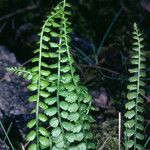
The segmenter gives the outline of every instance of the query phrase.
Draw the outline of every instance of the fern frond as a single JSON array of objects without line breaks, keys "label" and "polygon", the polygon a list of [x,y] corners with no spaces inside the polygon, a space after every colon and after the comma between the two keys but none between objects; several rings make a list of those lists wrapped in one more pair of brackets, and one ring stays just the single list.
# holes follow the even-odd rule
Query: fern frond
[{"label": "fern frond", "polygon": [[143,78],[145,77],[145,54],[143,50],[143,46],[144,47],[142,43],[143,41],[142,35],[139,30],[136,23],[134,23],[134,28],[133,37],[134,41],[133,46],[133,51],[132,49],[133,54],[131,58],[131,63],[133,66],[133,68],[129,69],[131,76],[129,79],[129,84],[127,87],[127,88],[129,91],[127,95],[127,98],[128,100],[125,106],[126,110],[125,117],[127,121],[126,121],[124,125],[125,127],[125,131],[124,135],[126,136],[125,149],[127,150],[129,149],[140,150],[144,149],[143,145],[141,142],[144,138],[143,130],[144,130],[143,122],[144,120],[143,116],[144,106],[144,101],[142,95],[145,95],[145,91],[144,90],[145,84],[142,79]]},{"label": "fern frond", "polygon": [[33,110],[32,113],[35,113],[36,118],[32,120],[31,119],[27,125],[31,130],[27,136],[27,141],[32,142],[29,146],[28,149],[37,149],[37,150],[49,147],[50,145],[50,139],[49,131],[41,124],[46,124],[46,123],[48,120],[48,118],[44,112],[48,107],[48,105],[44,102],[50,95],[46,88],[49,86],[49,82],[47,81],[47,77],[50,75],[49,66],[46,62],[47,62],[50,54],[49,53],[49,43],[50,37],[49,39],[49,34],[52,31],[51,26],[56,26],[56,23],[52,20],[56,17],[60,15],[59,13],[60,3],[54,10],[51,14],[47,19],[44,24],[41,31],[40,36],[39,49],[35,50],[34,53],[38,55],[32,59],[32,62],[37,65],[31,69],[31,71],[34,75],[33,74],[32,82],[28,87],[29,90],[32,91],[37,91],[37,94],[35,94],[29,97],[29,102],[36,103],[36,109]]},{"label": "fern frond", "polygon": [[31,80],[33,75],[32,74],[28,69],[27,71],[25,67],[9,67],[5,69],[8,70],[6,71],[17,74],[18,76],[22,76],[23,78],[27,80]]},{"label": "fern frond", "polygon": [[[30,70],[30,75],[32,75],[31,82],[27,87],[33,94],[29,97],[29,102],[33,103],[36,107],[32,111],[33,119],[29,121],[27,125],[30,130],[26,138],[29,143],[28,150],[38,150],[50,148],[52,150],[81,150],[95,149],[95,145],[92,141],[93,135],[90,131],[91,124],[94,120],[89,114],[91,107],[91,97],[88,93],[88,90],[84,87],[80,85],[80,80],[79,76],[75,73],[75,69],[73,65],[74,61],[70,51],[72,50],[69,44],[71,40],[70,34],[72,30],[70,26],[69,17],[71,14],[70,9],[71,5],[64,0],[58,4],[47,18],[43,25],[41,33],[39,35],[40,37],[39,48],[33,51],[36,56],[32,59],[33,66]],[[22,71],[12,68],[11,71],[19,74],[23,74],[24,68]]]}]

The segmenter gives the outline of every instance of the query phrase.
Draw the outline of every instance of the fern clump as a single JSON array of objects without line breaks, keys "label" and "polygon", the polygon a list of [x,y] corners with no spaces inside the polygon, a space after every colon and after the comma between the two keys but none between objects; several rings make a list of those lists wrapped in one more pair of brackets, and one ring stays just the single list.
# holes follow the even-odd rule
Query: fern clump
[{"label": "fern clump", "polygon": [[144,47],[142,43],[143,41],[142,35],[139,30],[136,23],[135,25],[134,23],[134,28],[133,37],[134,41],[132,50],[133,54],[131,58],[131,63],[133,66],[133,68],[129,69],[131,76],[129,79],[129,84],[127,87],[128,91],[127,98],[128,100],[125,105],[126,111],[125,115],[126,121],[124,124],[125,128],[125,133],[124,131],[125,139],[125,149],[127,150],[129,149],[140,150],[144,149],[143,145],[141,142],[144,138],[143,130],[144,130],[143,122],[144,120],[143,114],[144,108],[144,104],[143,95],[145,95],[145,91],[144,90],[145,84],[142,79],[146,76],[145,73],[145,54],[143,50],[143,46]]},{"label": "fern clump", "polygon": [[28,89],[33,93],[29,98],[29,102],[34,103],[36,108],[32,110],[33,119],[29,121],[27,125],[30,130],[27,136],[27,140],[29,143],[28,150],[39,150],[43,149],[60,150],[80,150],[93,149],[96,147],[92,141],[93,135],[90,131],[90,127],[93,120],[89,113],[91,106],[91,97],[88,93],[87,89],[79,84],[79,80],[80,82],[79,76],[75,73],[75,69],[73,65],[74,61],[70,53],[71,48],[69,44],[71,40],[70,33],[72,30],[70,26],[71,24],[68,18],[71,14],[70,9],[71,5],[64,0],[58,4],[47,18],[42,28],[40,35],[39,48],[34,51],[36,56],[32,59],[33,67],[27,71],[25,68],[8,68],[8,70],[24,77],[31,80],[30,86],[28,84]]}]

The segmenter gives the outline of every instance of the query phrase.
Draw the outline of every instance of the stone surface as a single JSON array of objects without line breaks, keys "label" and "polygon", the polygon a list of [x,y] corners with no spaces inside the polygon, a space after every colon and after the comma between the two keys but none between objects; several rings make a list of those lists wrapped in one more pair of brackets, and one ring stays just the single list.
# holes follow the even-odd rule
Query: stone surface
[{"label": "stone surface", "polygon": [[0,46],[0,85],[0,115],[2,119],[3,115],[9,116],[13,116],[25,114],[27,111],[27,105],[28,105],[27,101],[27,97],[28,93],[26,87],[27,81],[25,81],[20,77],[14,74],[9,73],[4,69],[7,67],[15,66],[19,66],[20,65],[17,61],[14,55],[14,54],[8,52],[6,48],[2,46]]},{"label": "stone surface", "polygon": [[[7,67],[15,66],[19,66],[20,64],[18,63],[14,54],[9,52],[4,46],[0,46],[0,119],[2,122],[6,130],[11,122],[13,125],[11,129],[13,132],[10,136],[11,136],[10,139],[14,136],[13,134],[15,134],[16,139],[18,137],[19,141],[20,140],[23,138],[24,132],[26,129],[26,123],[28,119],[31,116],[29,115],[31,108],[31,104],[30,106],[27,100],[29,94],[26,88],[26,85],[29,83],[16,75],[12,73],[8,73],[5,69]],[[0,138],[4,136],[2,131],[0,127]]]}]

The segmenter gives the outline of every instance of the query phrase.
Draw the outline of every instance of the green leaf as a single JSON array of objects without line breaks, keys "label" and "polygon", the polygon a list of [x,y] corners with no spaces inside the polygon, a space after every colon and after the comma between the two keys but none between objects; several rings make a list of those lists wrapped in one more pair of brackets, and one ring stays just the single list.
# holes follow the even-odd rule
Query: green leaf
[{"label": "green leaf", "polygon": [[134,141],[132,140],[128,140],[126,143],[126,145],[129,149],[130,148],[134,145]]},{"label": "green leaf", "polygon": [[44,33],[45,32],[49,33],[50,31],[51,30],[47,27],[45,27],[44,29]]},{"label": "green leaf", "polygon": [[139,144],[136,144],[136,148],[139,150],[144,150],[143,146]]},{"label": "green leaf", "polygon": [[69,113],[65,111],[62,111],[61,113],[61,117],[65,119],[68,118]]},{"label": "green leaf", "polygon": [[48,92],[52,92],[51,93],[56,91],[57,90],[57,86],[56,85],[52,85],[49,87],[47,87]]},{"label": "green leaf", "polygon": [[84,143],[80,143],[78,146],[79,150],[86,150],[87,148],[86,144]]},{"label": "green leaf", "polygon": [[126,129],[125,133],[126,131],[125,135],[127,135],[129,137],[133,136],[135,131],[133,130],[135,129]]},{"label": "green leaf", "polygon": [[42,52],[42,57],[49,58],[49,54],[45,52]]},{"label": "green leaf", "polygon": [[137,116],[137,120],[142,121],[140,122],[144,122],[144,117],[143,116],[138,114]]},{"label": "green leaf", "polygon": [[31,91],[33,91],[37,90],[37,84],[31,84],[26,87]]},{"label": "green leaf", "polygon": [[72,123],[64,121],[62,123],[63,128],[68,131],[72,131],[74,127]]},{"label": "green leaf", "polygon": [[28,129],[29,128],[33,128],[34,127],[36,123],[36,119],[34,119],[30,120],[27,124]]},{"label": "green leaf", "polygon": [[66,133],[66,139],[71,143],[75,141],[76,139],[76,134],[72,133]]},{"label": "green leaf", "polygon": [[50,48],[42,43],[42,49],[48,50]]},{"label": "green leaf", "polygon": [[140,140],[143,140],[144,139],[144,135],[140,133],[136,133],[136,138]]},{"label": "green leaf", "polygon": [[50,71],[45,70],[41,70],[41,74],[44,76],[46,76],[46,77],[50,75]]},{"label": "green leaf", "polygon": [[62,108],[64,110],[68,110],[69,106],[69,103],[64,101],[61,101],[60,104],[60,108]]},{"label": "green leaf", "polygon": [[127,90],[128,88],[131,92],[131,90],[136,90],[137,89],[137,85],[135,84],[131,84],[127,86]]},{"label": "green leaf", "polygon": [[65,84],[64,87],[70,92],[71,92],[76,89],[76,86],[73,84]]},{"label": "green leaf", "polygon": [[76,113],[70,113],[70,114],[67,119],[71,121],[72,121],[76,122],[79,118],[80,116],[78,112],[74,112]]},{"label": "green leaf", "polygon": [[38,81],[38,74],[34,74],[32,78],[32,81],[35,83],[39,82]]},{"label": "green leaf", "polygon": [[132,64],[138,65],[139,64],[139,60],[137,59],[132,59],[131,61],[131,65]]},{"label": "green leaf", "polygon": [[57,144],[58,143],[62,142],[63,140],[63,134],[61,133],[60,135],[56,137],[52,137],[53,142]]},{"label": "green leaf", "polygon": [[137,123],[136,125],[137,129],[138,129],[142,131],[144,130],[144,126],[141,124]]},{"label": "green leaf", "polygon": [[52,37],[58,37],[59,35],[59,34],[55,32],[52,32],[50,33]]},{"label": "green leaf", "polygon": [[39,58],[38,57],[34,57],[33,59],[32,57],[32,62],[38,62],[39,60]]},{"label": "green leaf", "polygon": [[52,131],[52,135],[53,137],[57,137],[61,134],[61,130],[58,126],[56,129],[55,127]]},{"label": "green leaf", "polygon": [[69,105],[71,106],[68,107],[68,111],[71,112],[76,112],[77,111],[79,107],[77,103],[73,103]]},{"label": "green leaf", "polygon": [[127,111],[125,114],[125,117],[129,119],[133,118],[135,115],[135,111],[133,110],[129,110],[131,111]]},{"label": "green leaf", "polygon": [[126,121],[124,125],[126,126],[124,127],[130,128],[134,127],[135,123],[135,120],[131,119],[131,120]]},{"label": "green leaf", "polygon": [[127,94],[127,98],[130,100],[136,98],[137,95],[136,92],[131,92]]},{"label": "green leaf", "polygon": [[[58,56],[58,54],[53,52],[50,52],[49,55],[50,58],[57,58]],[[57,66],[58,66],[58,65],[57,64]]]},{"label": "green leaf", "polygon": [[28,150],[37,150],[37,148],[36,144],[31,144],[28,148]]},{"label": "green leaf", "polygon": [[50,96],[50,93],[42,91],[40,91],[40,96],[44,98],[46,98]]},{"label": "green leaf", "polygon": [[29,142],[34,140],[36,136],[36,131],[30,131],[28,135],[26,136],[26,140],[29,141]]},{"label": "green leaf", "polygon": [[86,138],[91,139],[93,139],[93,133],[92,132],[88,132],[86,135]]},{"label": "green leaf", "polygon": [[49,137],[49,133],[48,132],[45,128],[41,127],[39,127],[39,131],[43,136],[48,137]]},{"label": "green leaf", "polygon": [[52,22],[52,26],[56,28],[61,26],[59,25],[61,24],[55,23],[57,22]]},{"label": "green leaf", "polygon": [[84,93],[84,97],[83,102],[86,103],[90,102],[92,99],[91,95],[90,95],[86,93]]},{"label": "green leaf", "polygon": [[41,81],[41,86],[43,89],[49,86],[49,82],[45,81]]},{"label": "green leaf", "polygon": [[44,147],[48,147],[50,144],[50,142],[48,138],[41,136],[40,136],[39,140],[40,144],[44,146]]},{"label": "green leaf", "polygon": [[[65,53],[67,48],[65,47],[66,48],[62,48],[56,51],[60,54]],[[62,62],[66,61],[66,60],[62,60],[64,61],[60,61]],[[67,59],[68,62],[69,60],[66,56]]]},{"label": "green leaf", "polygon": [[37,95],[33,95],[28,98],[29,102],[33,102],[37,101]]},{"label": "green leaf", "polygon": [[142,106],[137,106],[137,111],[141,113],[143,113],[144,109]]},{"label": "green leaf", "polygon": [[50,97],[52,98],[48,98],[44,100],[46,104],[51,105],[53,105],[57,100],[57,98],[55,97]]},{"label": "green leaf", "polygon": [[31,72],[36,72],[40,69],[39,68],[37,65],[35,68],[34,66],[31,70]]},{"label": "green leaf", "polygon": [[138,68],[133,68],[135,69],[129,69],[129,72],[132,73],[137,73],[138,72]]},{"label": "green leaf", "polygon": [[53,48],[58,48],[59,46],[59,44],[52,42],[50,42],[50,46]]},{"label": "green leaf", "polygon": [[57,128],[56,127],[58,126],[59,122],[59,120],[55,117],[51,119],[49,123],[51,127]]},{"label": "green leaf", "polygon": [[69,71],[70,71],[70,66],[68,65],[66,66],[62,66],[61,71],[61,72],[66,73]]},{"label": "green leaf", "polygon": [[41,122],[46,122],[48,119],[45,115],[41,114],[39,114],[39,120],[43,121]]},{"label": "green leaf", "polygon": [[[78,123],[74,125],[71,131],[74,133],[79,133],[81,131],[82,127],[83,126],[79,123]],[[89,126],[91,125],[87,123]],[[89,127],[88,129],[90,129]],[[85,124],[84,123],[84,125],[85,125]]]},{"label": "green leaf", "polygon": [[53,74],[49,76],[48,79],[49,81],[53,81],[58,79],[58,75],[57,74]]},{"label": "green leaf", "polygon": [[95,143],[93,143],[89,142],[88,144],[88,148],[91,149],[96,149],[96,147]]},{"label": "green leaf", "polygon": [[47,42],[51,39],[49,37],[44,35],[42,39],[46,42]]},{"label": "green leaf", "polygon": [[61,82],[66,84],[71,82],[72,78],[73,77],[69,74],[66,74],[61,77]]},{"label": "green leaf", "polygon": [[54,116],[57,112],[57,108],[56,107],[52,107],[50,108],[45,111],[45,112],[46,115],[50,116]]},{"label": "green leaf", "polygon": [[126,109],[130,110],[135,107],[136,103],[135,105],[135,101],[132,101],[127,103],[126,102],[125,107]]},{"label": "green leaf", "polygon": [[64,141],[62,140],[61,142],[57,143],[56,142],[56,147],[60,148],[61,150],[64,146]]},{"label": "green leaf", "polygon": [[70,92],[65,99],[67,102],[74,103],[78,98],[76,94],[72,92]]},{"label": "green leaf", "polygon": [[62,57],[60,61],[61,63],[65,63],[69,61],[68,57]]},{"label": "green leaf", "polygon": [[82,141],[84,137],[84,134],[81,132],[76,134],[76,139],[74,140],[78,141]]},{"label": "green leaf", "polygon": [[86,122],[86,124],[85,122],[83,126],[85,130],[89,130],[90,128],[90,124]]},{"label": "green leaf", "polygon": [[144,88],[145,84],[143,81],[138,82],[140,83],[140,86],[143,86]]},{"label": "green leaf", "polygon": [[48,107],[45,103],[41,102],[39,102],[39,107],[43,109],[44,110],[48,109]]},{"label": "green leaf", "polygon": [[132,76],[134,77],[130,77],[129,80],[131,82],[135,82],[139,79],[138,78],[137,76]]}]

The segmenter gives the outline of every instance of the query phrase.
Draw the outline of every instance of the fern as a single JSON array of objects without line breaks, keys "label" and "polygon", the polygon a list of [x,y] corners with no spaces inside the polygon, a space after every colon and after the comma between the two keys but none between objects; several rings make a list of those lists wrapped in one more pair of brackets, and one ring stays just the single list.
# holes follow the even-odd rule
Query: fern
[{"label": "fern", "polygon": [[128,100],[125,106],[126,110],[125,117],[127,120],[124,125],[125,127],[125,132],[124,134],[126,138],[125,143],[125,149],[127,150],[129,149],[140,150],[144,149],[143,144],[142,146],[141,142],[144,138],[143,130],[144,130],[143,122],[144,120],[143,115],[144,107],[143,105],[144,101],[142,95],[145,95],[145,91],[144,90],[145,84],[142,80],[145,76],[145,63],[144,65],[145,59],[145,55],[143,49],[143,43],[142,45],[143,40],[142,35],[139,30],[136,23],[134,26],[133,38],[135,42],[132,44],[134,45],[133,50],[132,49],[133,54],[131,58],[131,64],[135,67],[131,69],[129,69],[131,76],[129,79],[129,84],[127,87],[127,88],[129,91],[127,95],[127,98]]},{"label": "fern", "polygon": [[67,18],[71,15],[70,8],[72,6],[64,1],[58,4],[47,18],[43,26],[41,31],[40,36],[39,48],[33,52],[37,55],[32,59],[33,66],[36,66],[27,71],[23,68],[10,68],[9,71],[25,76],[30,75],[31,79],[31,84],[27,87],[34,94],[29,97],[29,102],[33,103],[37,106],[31,113],[33,114],[34,118],[28,122],[27,126],[30,130],[27,136],[27,141],[30,143],[27,150],[37,150],[49,148],[52,150],[79,150],[94,149],[95,145],[92,141],[93,135],[90,131],[90,125],[94,120],[89,114],[91,107],[91,97],[88,93],[87,89],[79,84],[79,76],[75,74],[75,69],[73,66],[74,61],[70,53],[70,48],[69,44],[71,40],[70,33],[72,30],[70,26],[71,24]]},{"label": "fern", "polygon": [[17,74],[18,76],[22,76],[23,78],[27,80],[31,80],[32,78],[32,74],[28,69],[27,71],[25,67],[10,67],[5,69],[8,70],[6,71]]}]

